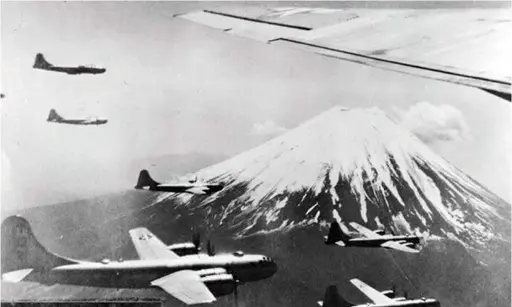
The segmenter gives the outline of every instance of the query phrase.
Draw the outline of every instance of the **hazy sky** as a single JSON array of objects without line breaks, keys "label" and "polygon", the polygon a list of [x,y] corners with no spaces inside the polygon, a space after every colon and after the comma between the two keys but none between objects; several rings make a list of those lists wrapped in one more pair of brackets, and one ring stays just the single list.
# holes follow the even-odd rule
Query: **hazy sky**
[{"label": "hazy sky", "polygon": [[[131,160],[173,153],[202,152],[232,155],[251,148],[275,134],[289,129],[335,105],[351,107],[378,106],[391,114],[428,143],[438,153],[505,199],[510,201],[511,141],[510,103],[475,89],[412,77],[244,39],[182,20],[172,18],[172,14],[211,7],[215,3],[109,2],[71,3],[55,2],[7,2],[1,1],[1,90],[6,96],[2,101],[2,206],[12,208],[57,202],[114,190],[132,188],[137,174],[126,174],[126,166]],[[74,76],[31,69],[37,52],[42,52],[50,63],[61,65],[94,64],[108,69],[104,75],[80,75]],[[107,125],[96,127],[67,126],[47,123],[46,119],[52,107],[65,116],[99,115],[110,119]]]}]

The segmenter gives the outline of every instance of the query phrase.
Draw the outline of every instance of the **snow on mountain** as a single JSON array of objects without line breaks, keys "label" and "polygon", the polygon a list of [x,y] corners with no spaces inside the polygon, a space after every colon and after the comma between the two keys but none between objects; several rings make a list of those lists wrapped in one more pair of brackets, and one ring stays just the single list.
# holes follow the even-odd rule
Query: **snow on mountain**
[{"label": "snow on mountain", "polygon": [[224,190],[206,197],[184,195],[162,194],[155,203],[172,199],[192,209],[209,209],[209,219],[235,230],[238,236],[293,228],[299,225],[325,224],[334,218],[347,226],[352,220],[373,229],[382,226],[399,233],[421,233],[456,238],[467,246],[480,247],[492,240],[510,241],[510,205],[432,151],[416,137],[377,108],[365,109],[350,109],[335,107],[304,123],[298,127],[255,148],[223,162],[201,170],[195,174],[199,177],[226,184]]}]

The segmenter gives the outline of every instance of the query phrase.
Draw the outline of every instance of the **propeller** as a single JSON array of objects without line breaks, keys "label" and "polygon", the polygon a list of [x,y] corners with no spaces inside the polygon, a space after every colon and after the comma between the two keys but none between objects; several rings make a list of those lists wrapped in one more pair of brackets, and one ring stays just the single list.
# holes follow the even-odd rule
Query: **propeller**
[{"label": "propeller", "polygon": [[238,306],[238,281],[235,281],[234,294],[235,302],[235,306]]},{"label": "propeller", "polygon": [[207,242],[207,254],[210,256],[214,256],[215,254],[215,249],[213,243],[212,245],[210,238]]},{"label": "propeller", "polygon": [[234,297],[235,306],[237,307],[239,306],[238,293],[238,286],[240,282],[238,281],[240,280],[235,280],[234,293],[233,291]]},{"label": "propeller", "polygon": [[408,293],[406,289],[404,292],[404,298],[407,299],[408,299]]},{"label": "propeller", "polygon": [[395,284],[392,284],[392,293],[393,291],[392,297],[396,297],[397,289]]},{"label": "propeller", "polygon": [[195,231],[192,235],[192,242],[194,245],[198,253],[201,250],[200,245],[201,241],[200,240],[200,236],[199,232]]}]

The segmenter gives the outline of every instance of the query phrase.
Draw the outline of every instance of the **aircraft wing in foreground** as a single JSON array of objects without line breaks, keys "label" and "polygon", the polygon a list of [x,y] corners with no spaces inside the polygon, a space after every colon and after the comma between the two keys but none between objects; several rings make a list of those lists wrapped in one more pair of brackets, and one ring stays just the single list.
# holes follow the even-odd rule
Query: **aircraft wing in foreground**
[{"label": "aircraft wing in foreground", "polygon": [[132,241],[139,256],[141,260],[168,259],[176,259],[180,257],[166,246],[161,240],[145,228],[141,228],[131,229],[129,232]]},{"label": "aircraft wing in foreground", "polygon": [[416,9],[340,9],[293,7],[273,7],[253,5],[244,5],[192,12],[175,16],[232,34],[270,44],[299,49],[333,58],[426,78],[478,88],[511,102],[511,79],[508,68],[512,65],[509,54],[512,54],[507,23],[499,24],[496,20],[510,20],[508,9],[442,10]]},{"label": "aircraft wing in foreground", "polygon": [[214,296],[202,281],[200,275],[195,271],[187,270],[183,270],[163,277],[150,283],[154,286],[157,286],[186,304],[193,304],[210,303],[217,300]]},{"label": "aircraft wing in foreground", "polygon": [[152,179],[148,171],[143,169],[139,174],[138,180],[135,189],[146,189],[152,191],[168,192],[181,193],[186,193],[200,195],[212,194],[223,189],[223,184],[211,184],[199,182],[196,180],[191,180],[187,182],[171,183],[160,183]]}]

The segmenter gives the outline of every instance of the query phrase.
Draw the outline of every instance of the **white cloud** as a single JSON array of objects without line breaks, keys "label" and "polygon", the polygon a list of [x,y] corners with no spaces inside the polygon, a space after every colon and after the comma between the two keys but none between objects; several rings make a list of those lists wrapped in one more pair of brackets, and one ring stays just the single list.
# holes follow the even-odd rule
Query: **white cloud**
[{"label": "white cloud", "polygon": [[270,120],[268,120],[262,123],[255,123],[252,128],[250,134],[252,135],[269,136],[273,136],[278,135],[283,133],[288,130],[284,127],[278,125],[274,122]]},{"label": "white cloud", "polygon": [[401,117],[401,124],[408,128],[409,130],[426,143],[430,143],[436,141],[463,141],[471,139],[471,131],[465,120],[464,116],[460,110],[450,105],[434,105],[428,102],[423,101],[411,106],[407,111],[402,112]]}]

